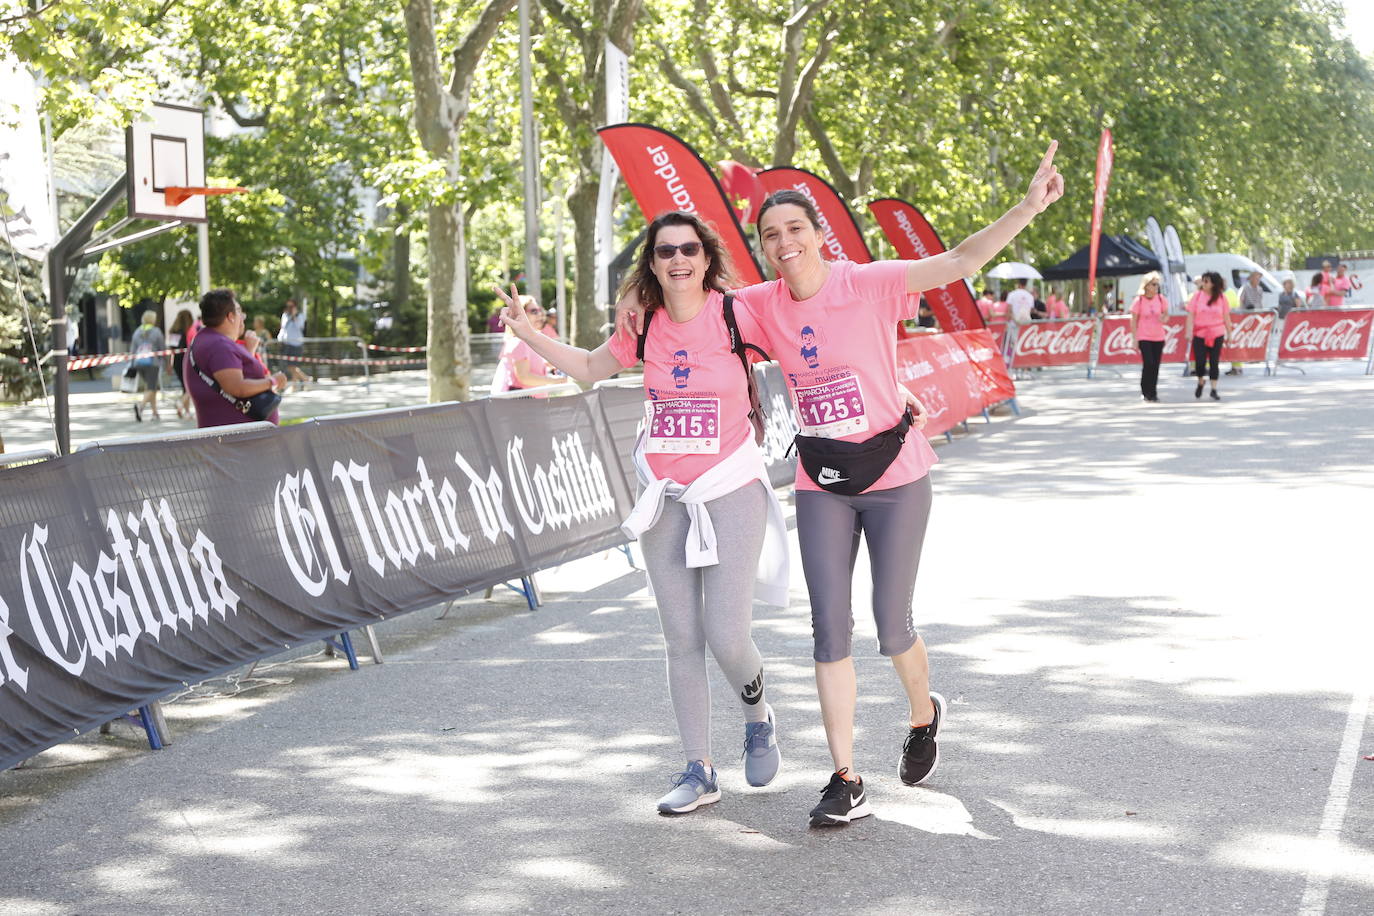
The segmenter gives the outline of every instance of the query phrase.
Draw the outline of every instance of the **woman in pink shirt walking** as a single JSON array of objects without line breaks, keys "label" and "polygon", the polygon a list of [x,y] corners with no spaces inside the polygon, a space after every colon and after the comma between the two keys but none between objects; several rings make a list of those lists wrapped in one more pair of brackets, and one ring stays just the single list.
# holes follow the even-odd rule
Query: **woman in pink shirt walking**
[{"label": "woman in pink shirt walking", "polygon": [[[657,805],[660,814],[683,814],[721,799],[710,747],[710,696],[705,657],[707,646],[740,701],[744,720],[745,781],[756,787],[771,783],[781,763],[773,710],[767,701],[763,660],[751,636],[752,598],[786,607],[788,584],[786,529],[780,505],[769,481],[751,406],[750,371],[733,345],[726,318],[731,269],[728,253],[716,233],[693,213],[671,211],[655,218],[626,288],[648,307],[643,335],[622,327],[594,351],[573,347],[542,334],[512,295],[498,292],[506,303],[501,319],[524,344],[572,378],[584,383],[602,380],[643,361],[644,427],[633,454],[642,493],[622,529],[639,540],[658,608],[666,649],[669,691],[687,764]],[[746,342],[757,333],[742,315],[738,326]]]},{"label": "woman in pink shirt walking", "polygon": [[1231,321],[1229,301],[1225,295],[1225,283],[1219,273],[1210,271],[1203,274],[1199,281],[1200,287],[1186,307],[1188,314],[1184,338],[1191,341],[1197,381],[1194,398],[1201,398],[1204,387],[1204,376],[1211,381],[1211,399],[1220,401],[1218,386],[1220,356],[1222,348],[1231,331]]},{"label": "woman in pink shirt walking", "polygon": [[1146,402],[1158,402],[1157,383],[1166,335],[1164,321],[1168,313],[1168,302],[1160,293],[1162,278],[1160,272],[1154,271],[1144,275],[1141,291],[1130,308],[1130,330],[1142,357],[1141,391]]}]

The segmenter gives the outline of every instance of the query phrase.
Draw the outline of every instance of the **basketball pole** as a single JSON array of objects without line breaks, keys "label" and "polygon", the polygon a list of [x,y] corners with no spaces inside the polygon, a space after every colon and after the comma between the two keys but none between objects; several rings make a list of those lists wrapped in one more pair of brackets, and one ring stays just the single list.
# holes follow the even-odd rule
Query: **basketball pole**
[{"label": "basketball pole", "polygon": [[210,290],[210,259],[208,221],[197,223],[199,289],[202,296]]}]

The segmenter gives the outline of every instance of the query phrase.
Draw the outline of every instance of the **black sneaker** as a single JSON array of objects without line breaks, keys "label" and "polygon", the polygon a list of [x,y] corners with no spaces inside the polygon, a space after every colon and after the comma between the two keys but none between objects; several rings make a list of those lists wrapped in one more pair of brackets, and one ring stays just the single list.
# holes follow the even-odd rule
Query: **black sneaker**
[{"label": "black sneaker", "polygon": [[821,802],[810,812],[810,827],[837,826],[871,814],[871,809],[867,801],[865,786],[861,779],[852,782],[846,779],[842,771],[833,774],[822,794]]},{"label": "black sneaker", "polygon": [[1204,385],[1202,383],[1198,383],[1195,389],[1195,398],[1201,399],[1202,394],[1204,389]]},{"label": "black sneaker", "polygon": [[1210,393],[1210,397],[1214,400],[1221,400],[1219,393],[1216,389],[1212,389]]},{"label": "black sneaker", "polygon": [[899,764],[899,777],[904,784],[911,786],[922,784],[935,773],[939,759],[937,735],[944,718],[946,702],[940,693],[930,691],[930,697],[934,706],[934,717],[931,723],[925,726],[911,728],[906,738]]}]

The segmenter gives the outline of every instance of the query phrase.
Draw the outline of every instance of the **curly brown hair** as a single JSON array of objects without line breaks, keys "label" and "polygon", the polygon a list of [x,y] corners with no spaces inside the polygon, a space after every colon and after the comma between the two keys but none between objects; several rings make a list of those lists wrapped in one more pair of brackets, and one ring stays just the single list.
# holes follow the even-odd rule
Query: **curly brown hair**
[{"label": "curly brown hair", "polygon": [[654,249],[659,231],[667,226],[681,225],[693,228],[702,244],[707,263],[703,284],[703,289],[724,292],[734,284],[733,266],[729,253],[721,239],[711,226],[694,213],[679,210],[662,212],[649,223],[646,239],[633,268],[624,281],[620,292],[622,296],[632,290],[636,293],[640,304],[649,311],[662,307],[664,299],[661,286],[652,269]]}]

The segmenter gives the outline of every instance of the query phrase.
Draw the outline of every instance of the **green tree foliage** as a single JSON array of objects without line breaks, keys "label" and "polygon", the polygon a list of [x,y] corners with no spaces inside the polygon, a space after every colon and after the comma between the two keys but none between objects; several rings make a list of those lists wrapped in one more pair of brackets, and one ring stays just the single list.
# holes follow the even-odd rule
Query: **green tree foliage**
[{"label": "green tree foliage", "polygon": [[[1163,0],[1147,5],[1061,0],[539,0],[533,3],[536,97],[546,201],[561,183],[569,212],[579,343],[596,343],[600,319],[591,295],[592,221],[602,151],[593,129],[603,120],[605,38],[632,52],[632,118],[672,128],[709,160],[732,158],[757,167],[792,163],[822,173],[850,201],[878,252],[886,251],[862,204],[878,196],[901,196],[923,208],[948,242],[957,241],[1016,202],[1049,139],[1057,139],[1069,193],[1017,240],[1007,254],[1042,263],[1059,259],[1087,241],[1097,137],[1108,126],[1116,136],[1116,165],[1108,203],[1107,230],[1136,232],[1148,214],[1177,225],[1187,250],[1248,250],[1274,263],[1291,253],[1374,247],[1374,74],[1340,32],[1339,6],[1329,0]],[[272,314],[286,294],[314,301],[312,332],[324,333],[332,299],[345,315],[356,263],[372,278],[366,296],[391,300],[401,336],[427,329],[436,375],[434,397],[459,397],[466,391],[466,329],[484,319],[490,283],[522,261],[515,0],[311,0],[232,5],[212,0],[98,0],[52,4],[0,0],[0,49],[32,65],[46,81],[44,105],[60,138],[98,124],[122,127],[155,97],[206,105],[231,131],[214,130],[208,151],[212,177],[252,187],[254,194],[211,202],[214,282],[237,287],[250,306]],[[127,300],[188,295],[195,287],[192,234],[177,231],[103,259],[102,282]]]}]

